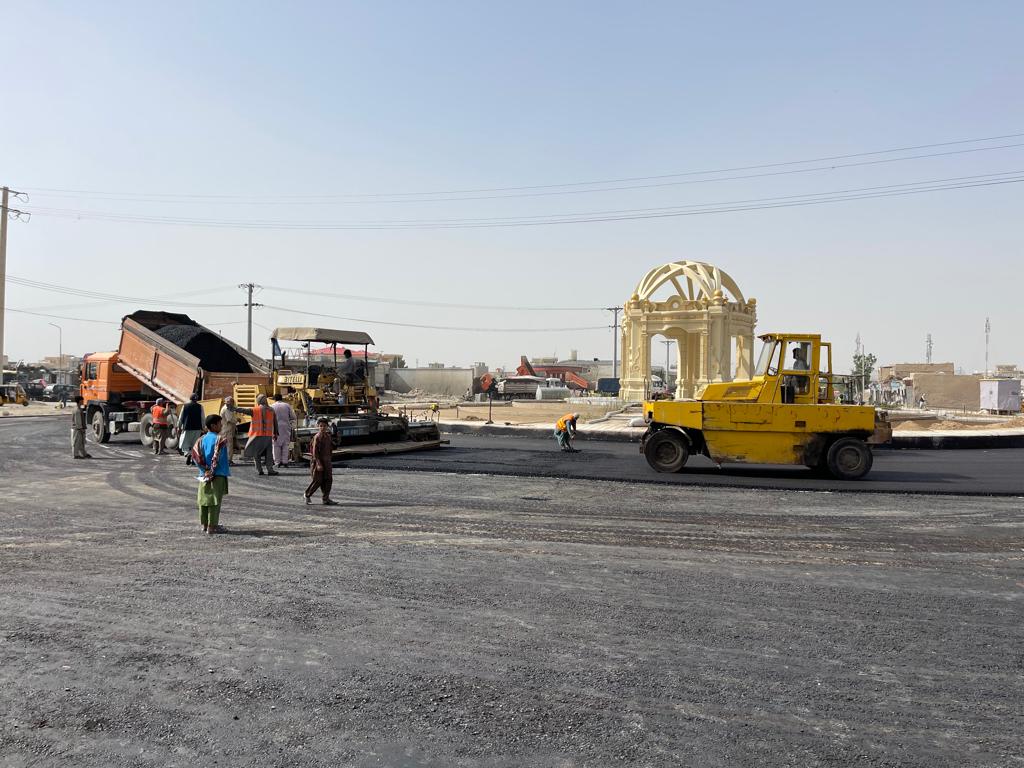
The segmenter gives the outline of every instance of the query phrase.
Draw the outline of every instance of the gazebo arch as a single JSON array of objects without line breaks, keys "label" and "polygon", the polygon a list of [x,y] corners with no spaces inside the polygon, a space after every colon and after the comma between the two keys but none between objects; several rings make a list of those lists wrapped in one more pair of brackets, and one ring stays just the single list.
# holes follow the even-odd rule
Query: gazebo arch
[{"label": "gazebo arch", "polygon": [[[621,336],[623,355],[621,397],[627,400],[643,400],[651,394],[651,338],[658,334],[676,341],[677,371],[676,398],[694,397],[707,383],[750,377],[753,366],[753,341],[756,322],[756,299],[746,299],[733,278],[716,266],[704,262],[678,261],[651,269],[641,280],[624,308]],[[661,302],[653,297],[667,284],[675,292]],[[736,355],[735,372],[731,361],[734,347]]]}]

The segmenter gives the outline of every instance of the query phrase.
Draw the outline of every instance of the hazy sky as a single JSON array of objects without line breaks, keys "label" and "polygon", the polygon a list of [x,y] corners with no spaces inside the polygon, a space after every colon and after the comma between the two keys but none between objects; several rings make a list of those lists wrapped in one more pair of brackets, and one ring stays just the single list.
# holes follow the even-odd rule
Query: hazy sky
[{"label": "hazy sky", "polygon": [[[933,334],[935,359],[983,368],[985,316],[992,321],[992,362],[1024,363],[1021,304],[1024,184],[1007,184],[808,206],[541,226],[436,228],[437,222],[692,206],[1016,172],[1024,179],[1024,146],[846,167],[847,163],[1024,143],[1023,137],[752,171],[575,187],[411,197],[403,193],[532,187],[732,168],[1024,133],[1024,6],[1017,2],[823,3],[380,2],[264,3],[3,2],[0,40],[5,70],[0,102],[0,183],[30,192],[31,222],[10,224],[8,275],[120,296],[168,298],[165,305],[244,341],[241,281],[264,285],[258,301],[296,311],[257,309],[256,351],[267,352],[267,327],[306,324],[367,329],[383,351],[404,353],[409,361],[507,365],[521,354],[611,357],[610,329],[516,333],[498,329],[590,328],[609,324],[611,313],[459,309],[300,295],[271,288],[474,305],[601,307],[622,303],[649,267],[687,258],[719,264],[759,303],[759,330],[819,331],[834,340],[844,369],[858,332],[882,362],[923,359],[926,333]],[[58,322],[71,352],[116,348],[120,316],[139,307],[26,288],[8,282],[8,307],[109,323],[88,323],[7,312],[6,350],[14,360],[56,353]],[[430,330],[375,324],[377,320],[468,329]],[[433,228],[395,229],[382,221],[430,222]],[[721,177],[800,169],[795,173],[728,180]],[[155,219],[205,221],[214,227],[156,223]],[[172,301],[235,306],[184,307]],[[317,319],[310,310],[353,320]]]}]

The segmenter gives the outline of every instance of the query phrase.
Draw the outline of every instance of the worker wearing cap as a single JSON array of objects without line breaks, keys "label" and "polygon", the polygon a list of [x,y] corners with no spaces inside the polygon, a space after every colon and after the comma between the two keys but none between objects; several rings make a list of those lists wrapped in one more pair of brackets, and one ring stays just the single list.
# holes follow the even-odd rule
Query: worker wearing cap
[{"label": "worker wearing cap", "polygon": [[265,394],[260,394],[257,398],[256,408],[249,409],[232,406],[233,411],[251,416],[248,433],[249,437],[243,454],[244,458],[253,460],[259,475],[275,475],[279,474],[273,467],[273,443],[278,433],[276,414],[269,405]]},{"label": "worker wearing cap", "polygon": [[162,455],[165,451],[164,443],[167,436],[169,427],[168,414],[169,409],[164,398],[158,397],[151,409],[153,443],[154,455]]},{"label": "worker wearing cap", "polygon": [[563,452],[579,452],[569,442],[576,437],[577,423],[580,414],[575,412],[564,415],[556,422],[554,436],[558,442],[560,447]]}]

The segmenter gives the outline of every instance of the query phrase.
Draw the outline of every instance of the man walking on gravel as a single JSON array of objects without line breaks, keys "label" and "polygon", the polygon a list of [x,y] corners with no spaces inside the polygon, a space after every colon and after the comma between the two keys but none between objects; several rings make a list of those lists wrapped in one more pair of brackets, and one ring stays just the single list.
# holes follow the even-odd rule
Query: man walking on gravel
[{"label": "man walking on gravel", "polygon": [[84,399],[81,395],[77,395],[74,400],[75,402],[74,410],[72,414],[72,446],[74,459],[92,458],[92,456],[86,452],[86,412],[83,407]]},{"label": "man walking on gravel", "polygon": [[[266,395],[260,394],[257,398],[256,408],[249,409],[232,406],[234,412],[250,415],[249,436],[243,456],[253,461],[259,475],[276,475],[280,474],[273,469],[273,442],[278,433],[276,415],[268,404]],[[266,468],[266,474],[264,470],[264,464]]]},{"label": "man walking on gravel", "polygon": [[228,494],[228,479],[230,475],[228,448],[224,436],[220,434],[222,422],[220,415],[212,414],[206,420],[207,433],[196,442],[191,452],[191,457],[200,470],[197,504],[203,529],[208,534],[220,533],[224,530],[219,524],[219,517],[223,497]]},{"label": "man walking on gravel", "polygon": [[310,448],[310,459],[311,481],[304,494],[304,504],[311,504],[311,495],[319,489],[322,493],[322,505],[337,505],[329,498],[333,482],[333,443],[328,421],[325,417],[317,420],[318,432],[314,435]]}]

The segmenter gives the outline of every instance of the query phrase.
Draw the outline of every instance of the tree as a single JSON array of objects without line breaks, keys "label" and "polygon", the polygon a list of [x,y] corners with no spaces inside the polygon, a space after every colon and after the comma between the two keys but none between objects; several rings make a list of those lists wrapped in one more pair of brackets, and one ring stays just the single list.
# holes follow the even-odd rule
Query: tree
[{"label": "tree", "polygon": [[853,360],[852,376],[861,381],[865,386],[871,381],[875,365],[877,361],[877,357],[873,354],[864,352],[866,353],[854,353]]}]

